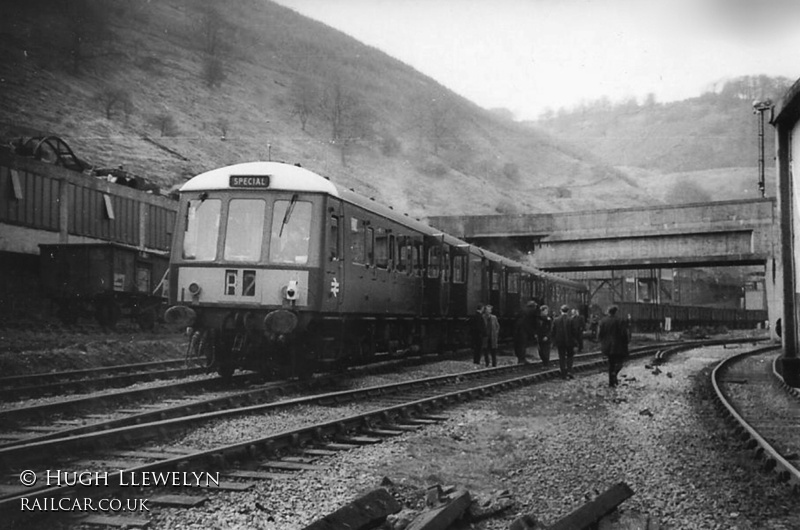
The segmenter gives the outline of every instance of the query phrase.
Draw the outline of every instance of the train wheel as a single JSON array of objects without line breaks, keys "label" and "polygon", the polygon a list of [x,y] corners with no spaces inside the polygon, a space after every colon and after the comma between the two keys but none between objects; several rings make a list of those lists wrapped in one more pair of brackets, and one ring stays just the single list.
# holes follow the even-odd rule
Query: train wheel
[{"label": "train wheel", "polygon": [[106,300],[104,301],[100,301],[96,303],[95,317],[99,324],[104,328],[112,329],[115,327],[121,316],[121,308],[114,300]]}]

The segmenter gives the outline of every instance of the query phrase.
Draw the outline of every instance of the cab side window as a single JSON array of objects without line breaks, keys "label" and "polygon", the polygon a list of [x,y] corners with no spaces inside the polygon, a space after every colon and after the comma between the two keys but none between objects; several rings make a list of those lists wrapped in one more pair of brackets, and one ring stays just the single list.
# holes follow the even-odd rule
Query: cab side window
[{"label": "cab side window", "polygon": [[330,261],[339,261],[341,251],[340,248],[339,221],[339,217],[333,214],[330,219],[328,249],[328,254]]}]

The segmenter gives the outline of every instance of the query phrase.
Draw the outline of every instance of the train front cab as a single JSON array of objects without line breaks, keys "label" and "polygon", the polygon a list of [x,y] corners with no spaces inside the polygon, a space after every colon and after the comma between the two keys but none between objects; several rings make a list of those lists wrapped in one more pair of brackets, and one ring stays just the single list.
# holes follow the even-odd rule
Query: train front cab
[{"label": "train front cab", "polygon": [[[331,276],[332,261],[323,259],[325,244],[323,214],[326,194],[276,189],[233,188],[221,185],[216,189],[188,189],[182,193],[179,218],[173,245],[170,272],[171,314],[176,322],[185,317],[202,337],[198,341],[209,364],[223,375],[229,375],[237,366],[264,371],[299,371],[303,362],[294,355],[295,340],[307,327],[313,314],[339,302],[317,295],[322,291],[323,277]],[[323,260],[327,270],[323,273]]]}]

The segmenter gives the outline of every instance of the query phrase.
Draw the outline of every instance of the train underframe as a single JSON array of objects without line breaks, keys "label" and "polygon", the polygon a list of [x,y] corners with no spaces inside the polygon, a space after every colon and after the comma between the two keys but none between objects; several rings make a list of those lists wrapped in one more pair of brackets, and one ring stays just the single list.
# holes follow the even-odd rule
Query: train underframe
[{"label": "train underframe", "polygon": [[469,346],[468,322],[466,318],[428,318],[396,316],[379,317],[352,315],[325,315],[297,312],[297,325],[290,331],[282,333],[257,324],[268,320],[269,312],[216,311],[212,313],[200,313],[197,323],[192,329],[188,355],[201,358],[210,370],[216,370],[222,377],[230,377],[236,369],[246,369],[276,377],[307,377],[316,372],[336,371],[350,366],[375,362],[393,357],[443,353]]}]

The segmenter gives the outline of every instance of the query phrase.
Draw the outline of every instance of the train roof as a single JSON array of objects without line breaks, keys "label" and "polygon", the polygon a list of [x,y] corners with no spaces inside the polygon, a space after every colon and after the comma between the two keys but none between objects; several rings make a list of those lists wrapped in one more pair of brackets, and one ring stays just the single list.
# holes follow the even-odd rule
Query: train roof
[{"label": "train roof", "polygon": [[180,192],[211,190],[238,189],[231,177],[247,178],[252,177],[268,177],[268,189],[273,190],[302,191],[325,193],[339,197],[338,187],[327,179],[313,172],[302,167],[279,162],[268,162],[258,161],[237,164],[223,167],[208,171],[193,177],[180,188]]},{"label": "train roof", "polygon": [[553,282],[578,288],[585,287],[582,283],[562,277],[510,259],[466,242],[418,220],[355,192],[338,186],[328,179],[302,167],[280,162],[260,162],[242,163],[218,168],[198,175],[191,179],[181,187],[180,192],[235,189],[254,189],[250,186],[237,186],[231,177],[250,178],[268,177],[269,181],[263,181],[266,185],[254,187],[272,190],[312,192],[328,194],[394,221],[428,237],[441,238],[446,244],[483,257],[491,261],[500,263],[505,267],[541,277]]}]

